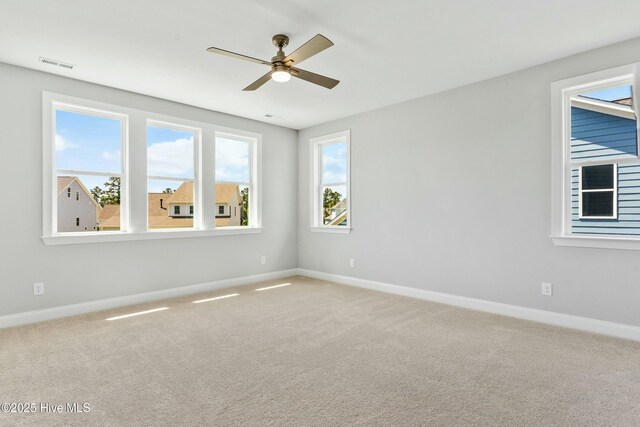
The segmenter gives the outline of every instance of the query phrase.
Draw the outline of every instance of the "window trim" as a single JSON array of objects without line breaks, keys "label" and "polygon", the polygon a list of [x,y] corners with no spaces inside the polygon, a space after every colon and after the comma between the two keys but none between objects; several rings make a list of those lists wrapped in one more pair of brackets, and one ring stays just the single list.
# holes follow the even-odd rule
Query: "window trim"
[{"label": "window trim", "polygon": [[[613,187],[611,188],[596,189],[584,190],[582,187],[582,172],[584,167],[601,166],[599,165],[580,165],[578,169],[578,193],[579,219],[594,220],[609,220],[618,218],[618,168],[617,163],[607,163],[613,166]],[[613,192],[613,207],[611,216],[585,216],[583,213],[583,200],[582,196],[585,192],[589,193],[602,192]]]},{"label": "window trim", "polygon": [[[146,121],[146,129],[148,133],[148,127],[156,127],[174,131],[189,132],[193,133],[193,162],[194,174],[192,178],[188,178],[173,176],[147,175],[147,187],[149,180],[157,180],[179,182],[181,183],[192,182],[194,190],[194,197],[192,209],[199,212],[202,209],[201,184],[199,177],[199,171],[200,159],[202,155],[202,128],[185,124],[182,120],[177,119],[169,120],[163,120],[149,117]],[[193,223],[192,227],[176,227],[176,229],[189,230],[197,230],[202,228],[202,215],[191,213],[193,219]],[[152,233],[160,229],[157,228],[149,228],[148,217],[148,197],[146,198],[147,207],[146,230]],[[177,215],[184,217],[181,211],[176,213],[174,208],[174,216]],[[148,140],[145,138],[145,149],[148,150]],[[146,166],[148,171],[148,158]]]},{"label": "window trim", "polygon": [[[43,190],[43,236],[63,236],[67,233],[57,233],[57,180],[53,178],[60,171],[82,175],[121,177],[121,218],[128,219],[129,208],[128,203],[128,151],[129,119],[128,115],[114,109],[107,105],[97,102],[43,92]],[[121,168],[120,173],[105,171],[87,171],[59,170],[56,166],[55,137],[56,133],[56,114],[58,110],[79,114],[87,115],[120,121],[120,134]],[[120,231],[127,231],[128,221],[121,221]]]},{"label": "window trim", "polygon": [[[309,140],[310,148],[310,163],[311,178],[310,182],[311,186],[310,193],[311,197],[310,210],[310,231],[314,232],[348,234],[352,231],[351,189],[350,185],[351,163],[351,134],[350,129],[312,138]],[[322,164],[321,147],[327,145],[338,143],[344,141],[347,145],[346,160],[347,166],[345,187],[346,185],[347,211],[347,226],[337,226],[325,225],[321,214],[322,206],[322,193],[321,188],[328,185],[323,185],[321,180]]]},{"label": "window trim", "polygon": [[[43,91],[42,164],[43,168],[42,185],[43,209],[41,238],[46,245],[58,245],[194,237],[208,237],[220,235],[253,234],[262,232],[261,167],[261,151],[262,135],[241,130],[140,110],[59,94]],[[53,224],[57,224],[57,212],[55,200],[57,185],[54,177],[56,169],[55,156],[55,105],[63,104],[83,115],[90,111],[112,117],[126,117],[126,126],[121,126],[122,156],[121,175],[121,231],[56,232]],[[201,129],[200,147],[196,151],[195,182],[199,183],[200,190],[193,202],[203,207],[194,215],[194,224],[199,223],[201,228],[185,229],[147,229],[148,210],[147,201],[146,125],[148,121],[169,123],[174,128],[181,126]],[[219,132],[255,139],[252,169],[255,179],[254,201],[256,221],[253,226],[226,227],[216,228],[213,213],[215,202],[215,132]],[[136,168],[130,168],[131,158],[135,158]],[[202,220],[210,213],[211,221]],[[138,142],[130,146],[130,138]],[[202,162],[206,155],[206,163]]]},{"label": "window trim", "polygon": [[[556,246],[614,249],[640,250],[640,237],[628,236],[571,234],[571,168],[586,165],[613,164],[624,164],[638,161],[638,157],[629,158],[594,160],[587,160],[577,163],[570,160],[570,127],[570,97],[586,90],[594,90],[631,83],[633,88],[633,95],[636,100],[640,99],[638,91],[639,87],[637,81],[640,77],[636,75],[636,64],[626,65],[558,81],[551,83],[551,124],[552,136],[551,193],[552,197],[551,212],[551,223],[552,227],[550,237]],[[640,157],[640,131],[637,140],[639,148],[638,153]]]},{"label": "window trim", "polygon": [[[248,226],[232,226],[218,227],[218,229],[235,229],[258,228],[262,228],[262,135],[255,133],[228,128],[220,127],[216,127],[214,134],[214,141],[219,136],[223,138],[244,141],[249,143],[249,183],[226,181],[217,181],[215,178],[216,167],[214,158],[213,167],[213,173],[214,193],[215,191],[215,185],[219,183],[224,184],[229,184],[248,185],[249,189],[249,211]],[[251,206],[257,207],[253,210]],[[214,217],[218,216],[215,213]]]}]

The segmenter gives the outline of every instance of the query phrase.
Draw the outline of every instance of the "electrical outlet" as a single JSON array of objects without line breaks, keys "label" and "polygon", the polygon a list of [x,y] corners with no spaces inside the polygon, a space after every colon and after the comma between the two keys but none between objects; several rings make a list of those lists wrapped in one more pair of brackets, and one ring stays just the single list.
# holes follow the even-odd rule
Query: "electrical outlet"
[{"label": "electrical outlet", "polygon": [[349,266],[352,268],[356,267],[355,266],[355,261],[352,257],[349,262]]},{"label": "electrical outlet", "polygon": [[553,292],[553,290],[552,283],[545,283],[543,282],[541,286],[541,292],[543,296],[552,296]]},{"label": "electrical outlet", "polygon": [[262,255],[264,256],[261,256],[261,264],[264,265],[266,264],[266,256]]},{"label": "electrical outlet", "polygon": [[37,283],[33,283],[33,294],[36,296],[43,295],[44,293],[44,284],[43,282],[39,282]]}]

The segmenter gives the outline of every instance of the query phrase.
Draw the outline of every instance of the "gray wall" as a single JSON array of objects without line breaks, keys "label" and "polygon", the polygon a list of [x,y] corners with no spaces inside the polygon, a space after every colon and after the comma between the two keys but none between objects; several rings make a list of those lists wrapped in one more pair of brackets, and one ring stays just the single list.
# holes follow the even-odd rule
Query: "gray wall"
[{"label": "gray wall", "polygon": [[[640,326],[640,252],[634,251],[557,247],[551,242],[551,175],[550,82],[640,60],[640,38],[629,41],[486,81],[310,128],[299,133],[299,266],[304,268],[401,285]],[[351,163],[353,232],[349,235],[313,233],[309,232],[309,138],[349,128],[352,132]],[[543,280],[554,283],[554,296],[542,298],[540,288]],[[356,268],[349,268],[349,258],[355,258]]]},{"label": "gray wall", "polygon": [[[296,160],[297,156],[296,131],[131,93],[12,66],[0,63],[0,91],[3,101],[0,105],[1,133],[0,178],[4,208],[0,212],[0,315],[15,313],[218,280],[297,267],[296,211],[297,207]],[[259,133],[263,134],[263,232],[259,234],[58,246],[45,246],[40,238],[42,231],[42,90],[58,93]],[[46,294],[38,297],[33,297],[32,282],[45,281]],[[260,265],[260,255],[268,255],[267,265]],[[21,206],[18,213],[6,206]]]}]

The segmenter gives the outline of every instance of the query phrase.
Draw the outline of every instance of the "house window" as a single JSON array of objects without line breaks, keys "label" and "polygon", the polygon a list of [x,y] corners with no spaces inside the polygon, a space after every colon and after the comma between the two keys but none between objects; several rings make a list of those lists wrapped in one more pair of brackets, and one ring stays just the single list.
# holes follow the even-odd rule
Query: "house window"
[{"label": "house window", "polygon": [[216,227],[260,227],[261,221],[261,204],[259,187],[260,165],[260,137],[254,134],[217,132],[215,142],[215,202],[218,207],[218,215],[224,215],[226,211],[225,206],[241,206],[240,215],[229,218],[216,218]]},{"label": "house window", "polygon": [[311,139],[312,172],[311,223],[313,231],[349,232],[351,227],[350,198],[350,134],[349,130]]},{"label": "house window", "polygon": [[[254,233],[261,232],[260,166],[261,135],[223,128],[213,124],[166,116],[150,112],[51,93],[43,92],[43,201],[43,224],[42,239],[47,245],[147,239],[157,239]],[[242,206],[236,218],[216,218],[218,199],[232,200],[233,206]],[[76,219],[85,226],[86,232],[77,233]],[[232,229],[215,231],[217,222],[220,227],[238,226]],[[177,229],[175,233],[161,233],[157,229]],[[72,193],[77,191],[74,202]]]},{"label": "house window", "polygon": [[553,137],[553,223],[552,238],[557,245],[620,248],[640,248],[640,222],[636,213],[640,211],[640,160],[638,156],[637,103],[634,97],[635,76],[633,66],[627,66],[557,82],[552,85]]},{"label": "house window", "polygon": [[592,219],[607,219],[616,218],[617,214],[617,164],[604,164],[606,165],[586,166],[580,167],[580,189],[579,218]]},{"label": "house window", "polygon": [[[147,186],[148,208],[148,229],[194,228],[194,206],[197,206],[195,171],[196,166],[195,158],[198,130],[178,125],[149,121],[147,128],[147,166],[148,182]],[[174,217],[180,214],[180,206],[174,206],[173,215],[169,215],[162,205],[177,204],[190,204],[190,217],[184,216],[180,218]]]},{"label": "house window", "polygon": [[75,224],[76,226],[80,226],[80,218],[76,218]]},{"label": "house window", "polygon": [[[123,198],[120,190],[122,180],[126,178],[122,165],[123,161],[124,131],[127,122],[126,118],[116,113],[97,110],[74,105],[53,102],[52,107],[52,130],[54,143],[51,151],[55,167],[54,178],[52,183],[54,195],[51,199],[52,214],[49,225],[53,234],[77,231],[74,227],[67,226],[75,221],[77,227],[81,217],[89,223],[96,223],[105,206],[115,204],[119,206]],[[70,202],[72,185],[80,189],[75,191],[75,200],[80,201],[80,192],[84,192],[91,205],[87,205]],[[110,230],[121,230],[120,223],[113,223]],[[59,192],[66,187],[66,197],[60,197]]]}]

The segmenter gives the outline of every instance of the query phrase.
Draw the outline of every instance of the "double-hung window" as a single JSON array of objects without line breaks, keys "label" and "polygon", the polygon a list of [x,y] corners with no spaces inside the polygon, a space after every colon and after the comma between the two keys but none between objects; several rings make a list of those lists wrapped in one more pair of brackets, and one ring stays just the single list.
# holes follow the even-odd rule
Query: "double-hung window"
[{"label": "double-hung window", "polygon": [[350,133],[348,130],[311,139],[312,184],[311,195],[311,231],[340,232],[349,232],[351,228],[350,189]]},{"label": "double-hung window", "polygon": [[255,135],[222,131],[217,131],[215,138],[216,155],[215,160],[215,219],[216,227],[243,227],[260,226],[261,221],[258,182],[259,139]]},{"label": "double-hung window", "polygon": [[148,197],[148,229],[161,229],[194,228],[194,218],[193,207],[198,205],[196,201],[197,186],[195,177],[196,159],[196,146],[199,142],[199,130],[172,124],[150,121],[147,126],[147,167],[148,181],[147,185]]},{"label": "double-hung window", "polygon": [[[43,98],[43,239],[46,244],[63,244],[253,233],[261,231],[260,167],[261,135],[165,115],[44,92]],[[223,215],[217,215],[221,206]]]},{"label": "double-hung window", "polygon": [[632,65],[556,82],[552,85],[553,167],[553,225],[552,236],[557,245],[640,249],[640,159],[638,155],[638,106],[635,98],[636,78]]},{"label": "double-hung window", "polygon": [[[45,165],[53,165],[54,177],[48,181],[53,196],[46,199],[46,207],[49,220],[45,222],[45,234],[95,231],[101,229],[101,215],[106,206],[115,205],[126,208],[126,199],[122,195],[126,188],[127,177],[125,169],[127,116],[94,108],[73,105],[60,102],[52,102],[48,117],[51,121],[50,134],[54,142],[53,146],[49,145],[47,152],[52,153],[45,161]],[[110,229],[123,231],[127,228],[118,222]],[[87,229],[80,228],[80,223],[87,224]],[[73,192],[75,196],[75,200],[70,197]]]}]

